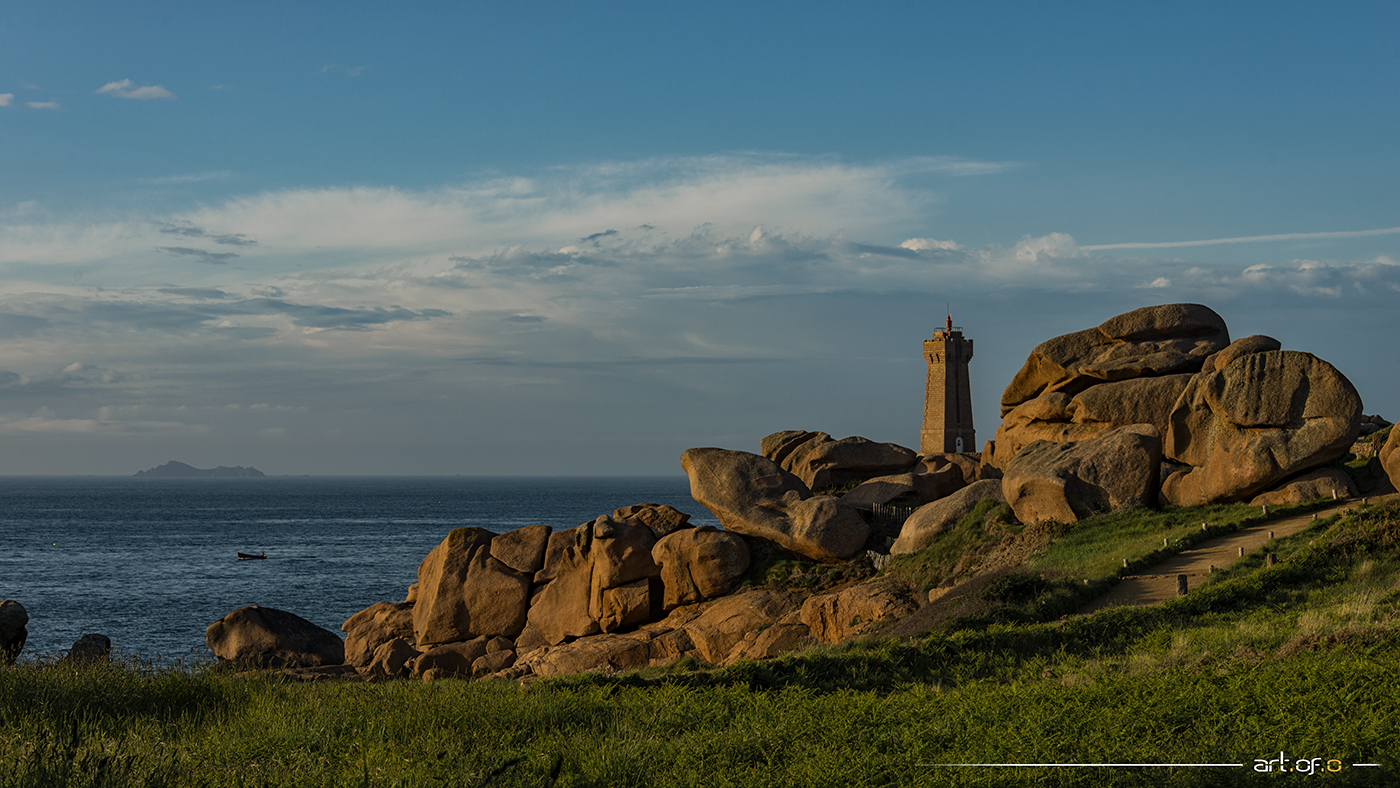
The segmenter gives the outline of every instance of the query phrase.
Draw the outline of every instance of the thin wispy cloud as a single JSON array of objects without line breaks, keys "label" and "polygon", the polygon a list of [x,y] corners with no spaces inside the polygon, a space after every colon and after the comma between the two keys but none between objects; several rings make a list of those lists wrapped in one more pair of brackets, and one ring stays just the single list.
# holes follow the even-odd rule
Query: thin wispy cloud
[{"label": "thin wispy cloud", "polygon": [[0,107],[9,106],[13,103],[14,95],[13,93],[0,94]]},{"label": "thin wispy cloud", "polygon": [[1228,244],[1310,240],[1340,239],[1387,235],[1400,233],[1400,227],[1354,231],[1312,232],[1233,237],[1210,239],[1167,242],[1133,242],[1078,246],[1082,251],[1094,251],[1128,249],[1181,248]]},{"label": "thin wispy cloud", "polygon": [[33,109],[50,110],[55,110],[60,108],[60,104],[56,101],[44,102],[35,102],[26,102],[25,106]]},{"label": "thin wispy cloud", "polygon": [[137,86],[129,79],[124,79],[120,81],[107,83],[95,91],[95,93],[110,95],[118,98],[144,100],[155,99],[175,99],[179,96],[160,85]]},{"label": "thin wispy cloud", "polygon": [[215,264],[225,264],[230,260],[239,256],[235,253],[228,252],[216,253],[196,248],[175,246],[161,246],[156,248],[161,251],[170,254],[182,256],[195,257],[204,262]]},{"label": "thin wispy cloud", "polygon": [[209,172],[194,173],[150,178],[147,182],[154,184],[168,184],[195,183],[226,179],[233,175],[228,171],[207,171]]},{"label": "thin wispy cloud", "polygon": [[256,241],[241,233],[226,233],[222,234],[210,233],[203,228],[188,221],[175,221],[163,225],[160,229],[160,233],[195,238],[206,239],[221,245],[246,246],[257,245]]}]

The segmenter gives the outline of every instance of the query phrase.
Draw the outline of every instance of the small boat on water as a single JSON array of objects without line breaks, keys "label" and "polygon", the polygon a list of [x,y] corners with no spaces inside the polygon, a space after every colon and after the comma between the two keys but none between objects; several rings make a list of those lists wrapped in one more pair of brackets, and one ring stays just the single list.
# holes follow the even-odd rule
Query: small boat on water
[{"label": "small boat on water", "polygon": [[247,554],[242,552],[238,552],[237,557],[239,561],[248,560],[266,559],[267,557],[264,551],[257,554]]}]

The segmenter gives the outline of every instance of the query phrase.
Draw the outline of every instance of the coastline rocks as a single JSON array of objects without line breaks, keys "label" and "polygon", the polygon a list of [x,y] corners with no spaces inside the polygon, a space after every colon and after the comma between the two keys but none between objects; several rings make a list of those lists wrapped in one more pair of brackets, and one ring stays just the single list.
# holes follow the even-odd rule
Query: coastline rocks
[{"label": "coastline rocks", "polygon": [[656,538],[660,539],[679,530],[692,527],[689,523],[690,515],[683,513],[671,506],[652,503],[640,503],[617,509],[612,514],[613,518],[619,520],[635,520],[651,529]]},{"label": "coastline rocks", "polygon": [[490,549],[494,534],[481,528],[460,528],[453,530],[421,563],[418,572],[418,595],[413,610],[415,640],[420,647],[468,640],[482,635],[515,637],[524,628],[530,597],[530,579],[493,556]]},{"label": "coastline rocks", "polygon": [[379,602],[355,614],[345,621],[341,628],[347,634],[344,642],[345,662],[357,668],[367,667],[377,656],[378,648],[391,641],[401,639],[412,645],[414,635],[413,620],[413,606],[408,603]]},{"label": "coastline rocks", "polygon": [[[1229,346],[1228,330],[1223,319],[1207,307],[1196,304],[1172,304],[1139,309],[1109,319],[1095,328],[1055,337],[1037,346],[1002,395],[1003,422],[991,444],[995,456],[985,458],[990,465],[1005,470],[1022,448],[1036,440],[1059,442],[1082,441],[1111,429],[1138,423],[1154,424],[1161,431],[1166,429],[1166,416],[1187,379],[1175,376],[1198,373],[1206,359]],[[1117,384],[1106,392],[1094,390],[1109,384]]]},{"label": "coastline rocks", "polygon": [[768,435],[759,442],[762,454],[802,480],[811,491],[825,489],[909,469],[919,457],[914,451],[891,443],[878,443],[856,435],[835,441],[825,432],[785,431]]},{"label": "coastline rocks", "polygon": [[1337,468],[1321,468],[1291,479],[1273,490],[1254,497],[1249,503],[1253,506],[1295,504],[1319,499],[1338,498],[1355,498],[1358,494],[1355,484],[1347,473]]},{"label": "coastline rocks", "polygon": [[917,552],[930,544],[937,537],[969,513],[983,500],[992,499],[1005,502],[1002,480],[988,479],[974,483],[947,497],[920,507],[904,522],[898,538],[890,549],[890,555],[899,555]]},{"label": "coastline rocks", "polygon": [[400,678],[407,675],[413,662],[420,654],[409,641],[402,638],[395,638],[379,645],[372,654],[365,665],[356,667],[363,667],[365,673],[382,678]]},{"label": "coastline rocks", "polygon": [[806,600],[800,610],[800,619],[815,639],[831,645],[868,630],[878,621],[905,616],[918,610],[919,605],[905,585],[891,578],[876,578],[833,593],[817,595]]},{"label": "coastline rocks", "polygon": [[680,605],[693,603],[728,593],[736,587],[750,566],[751,556],[748,545],[742,537],[706,525],[672,533],[658,540],[652,550],[653,561],[660,567],[660,578],[664,591],[662,606],[666,612]]},{"label": "coastline rocks", "polygon": [[1362,403],[1354,387],[1335,367],[1311,354],[1294,351],[1267,351],[1237,357],[1228,367],[1194,377],[1173,408],[1163,450],[1167,458],[1193,467],[1173,474],[1163,482],[1162,496],[1175,505],[1244,501],[1290,477],[1343,455],[1358,435]]},{"label": "coastline rocks", "polygon": [[731,654],[749,633],[756,632],[777,622],[794,609],[795,605],[791,597],[785,593],[771,590],[756,590],[724,597],[714,601],[697,617],[683,626],[693,644],[696,652],[705,661],[715,665],[728,664]]},{"label": "coastline rocks", "polygon": [[1028,525],[1046,522],[1073,522],[1093,514],[1155,503],[1162,452],[1160,435],[1153,425],[1140,424],[1114,429],[1088,440],[1070,443],[1035,442],[1025,447],[1010,464],[1003,480],[1003,493],[1019,521]]},{"label": "coastline rocks", "polygon": [[87,663],[109,660],[111,652],[111,641],[107,636],[97,633],[90,633],[82,636],[74,643],[65,657],[65,661],[80,663]]},{"label": "coastline rocks", "polygon": [[847,559],[859,552],[869,534],[869,527],[854,507],[830,496],[812,496],[803,482],[768,459],[751,453],[712,448],[691,448],[682,453],[682,465],[689,477],[692,497],[714,513],[726,531],[767,540],[785,549],[819,561],[835,562]]},{"label": "coastline rocks", "polygon": [[472,667],[476,660],[486,655],[490,638],[483,635],[467,641],[434,646],[421,653],[412,664],[412,678],[422,678],[431,671],[438,671],[431,677],[460,676],[472,676]]},{"label": "coastline rocks", "polygon": [[344,664],[344,645],[338,636],[292,613],[272,608],[249,606],[235,610],[209,625],[206,631],[206,644],[221,661],[268,667],[313,667]]},{"label": "coastline rocks", "polygon": [[25,645],[27,638],[27,625],[29,618],[26,610],[22,604],[16,601],[7,599],[0,602],[0,664],[14,664]]}]

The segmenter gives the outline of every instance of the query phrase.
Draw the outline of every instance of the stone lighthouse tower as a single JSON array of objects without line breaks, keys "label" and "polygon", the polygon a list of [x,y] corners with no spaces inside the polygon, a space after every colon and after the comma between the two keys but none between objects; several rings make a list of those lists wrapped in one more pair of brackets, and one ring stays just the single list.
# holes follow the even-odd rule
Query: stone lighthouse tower
[{"label": "stone lighthouse tower", "polygon": [[935,331],[932,339],[925,340],[923,352],[927,365],[927,379],[920,447],[921,454],[977,452],[971,405],[968,364],[973,355],[973,341],[964,338],[960,328],[954,328],[949,314],[942,329]]}]

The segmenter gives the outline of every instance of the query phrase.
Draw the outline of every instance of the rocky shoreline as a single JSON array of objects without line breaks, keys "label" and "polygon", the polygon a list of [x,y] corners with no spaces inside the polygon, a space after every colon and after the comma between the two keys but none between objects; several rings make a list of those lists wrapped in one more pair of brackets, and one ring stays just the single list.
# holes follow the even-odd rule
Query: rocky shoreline
[{"label": "rocky shoreline", "polygon": [[[1264,505],[1359,495],[1354,481],[1333,462],[1349,454],[1360,435],[1390,426],[1380,417],[1363,416],[1361,398],[1342,372],[1313,354],[1284,350],[1276,339],[1257,335],[1231,342],[1224,319],[1201,304],[1176,304],[1139,309],[1036,346],[1002,397],[1002,423],[981,453],[921,454],[894,444],[792,429],[762,438],[758,454],[711,447],[687,449],[680,457],[695,500],[716,515],[723,529],[691,526],[688,515],[663,504],[635,503],[568,530],[535,525],[500,534],[477,528],[455,529],[423,559],[403,601],[374,603],[344,622],[345,640],[288,612],[253,606],[237,610],[208,626],[207,643],[218,659],[231,665],[284,668],[308,678],[334,676],[366,679],[484,677],[530,680],[591,670],[623,671],[690,660],[717,666],[772,657],[816,643],[835,644],[937,604],[947,588],[928,595],[874,570],[890,557],[924,550],[982,501],[1004,502],[1025,526],[1070,522],[1128,508],[1243,502]],[[848,567],[843,581],[815,591],[770,585],[750,571],[757,555]],[[1385,442],[1367,442],[1391,480],[1400,478],[1400,446],[1392,430]],[[914,510],[892,527],[880,513],[891,505]],[[1011,563],[1028,549],[1006,554]]]}]

